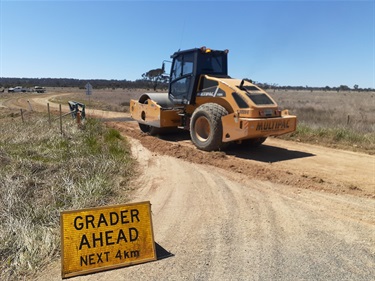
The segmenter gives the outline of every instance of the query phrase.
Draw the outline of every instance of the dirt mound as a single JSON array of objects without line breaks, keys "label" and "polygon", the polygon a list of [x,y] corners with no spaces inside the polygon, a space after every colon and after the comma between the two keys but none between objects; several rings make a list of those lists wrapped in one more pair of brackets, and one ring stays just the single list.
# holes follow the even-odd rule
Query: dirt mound
[{"label": "dirt mound", "polygon": [[[282,159],[283,156],[276,157],[271,155],[263,155],[255,149],[253,150],[239,146],[234,146],[225,151],[206,152],[197,149],[191,142],[188,133],[184,132],[170,134],[158,137],[150,136],[141,132],[136,122],[108,122],[107,125],[117,129],[125,135],[139,140],[143,146],[155,153],[162,155],[166,155],[184,160],[192,163],[209,165],[220,168],[235,175],[236,180],[244,180],[243,178],[269,181],[273,183],[284,184],[294,186],[305,189],[321,190],[336,193],[346,193],[370,197],[374,195],[354,185],[346,184],[330,179],[324,179],[320,175],[314,174],[310,175],[302,171],[293,171],[274,165],[277,159]],[[296,152],[291,151],[288,157],[294,158],[303,157]],[[252,154],[254,161],[247,155]],[[306,153],[305,157],[310,156]]]}]

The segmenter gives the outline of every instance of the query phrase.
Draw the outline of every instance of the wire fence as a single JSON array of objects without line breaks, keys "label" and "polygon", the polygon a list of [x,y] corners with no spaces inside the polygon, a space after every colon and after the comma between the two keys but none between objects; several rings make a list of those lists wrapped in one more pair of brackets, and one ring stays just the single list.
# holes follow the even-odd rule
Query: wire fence
[{"label": "wire fence", "polygon": [[[52,127],[53,122],[59,121],[59,125],[60,133],[63,134],[63,119],[68,116],[71,116],[73,120],[75,120],[78,127],[83,127],[86,116],[85,111],[85,105],[81,103],[73,101],[69,101],[69,112],[63,112],[62,108],[62,104],[59,104],[58,116],[52,117],[57,114],[52,114],[49,102],[47,105],[47,115],[49,127]],[[20,112],[21,121],[24,123],[27,121],[27,117],[31,115],[29,114],[35,112],[29,100],[28,99],[29,111],[21,107]],[[17,116],[17,114],[13,114],[13,116]]]}]

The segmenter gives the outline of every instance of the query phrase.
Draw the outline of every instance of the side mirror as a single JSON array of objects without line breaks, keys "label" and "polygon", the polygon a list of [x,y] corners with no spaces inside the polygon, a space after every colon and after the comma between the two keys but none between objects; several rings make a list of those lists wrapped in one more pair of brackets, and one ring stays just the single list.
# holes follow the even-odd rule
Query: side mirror
[{"label": "side mirror", "polygon": [[162,68],[160,69],[164,72],[161,73],[165,73],[165,62],[169,63],[173,63],[171,62],[173,61],[163,60],[162,64]]}]

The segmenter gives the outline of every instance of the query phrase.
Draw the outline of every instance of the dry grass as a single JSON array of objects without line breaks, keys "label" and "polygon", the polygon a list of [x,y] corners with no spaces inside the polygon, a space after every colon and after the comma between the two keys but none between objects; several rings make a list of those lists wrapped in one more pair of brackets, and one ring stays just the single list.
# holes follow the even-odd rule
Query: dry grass
[{"label": "dry grass", "polygon": [[[282,137],[288,139],[338,148],[368,153],[375,154],[375,115],[373,111],[375,107],[375,92],[358,92],[354,91],[348,92],[324,91],[302,91],[270,90],[268,91],[277,102],[282,109],[289,109],[291,113],[297,115],[298,119],[298,127],[296,132]],[[69,89],[73,93],[59,102],[65,103],[70,99],[75,99],[86,104],[88,106],[107,110],[124,111],[128,111],[128,106],[130,99],[138,99],[141,94],[149,91],[149,89],[120,89],[94,90],[90,100],[85,94],[85,90]]]},{"label": "dry grass", "polygon": [[88,120],[83,130],[78,128],[68,117],[64,124],[64,135],[60,135],[58,123],[49,129],[46,117],[33,114],[25,115],[27,122],[22,123],[18,115],[1,108],[0,113],[0,253],[1,260],[0,273],[0,280],[16,280],[25,279],[36,270],[60,254],[60,241],[59,218],[60,211],[71,209],[77,209],[102,205],[110,203],[122,203],[127,200],[126,196],[127,182],[132,173],[133,163],[127,143],[116,130],[106,128],[96,120]]},{"label": "dry grass", "polygon": [[375,104],[375,92],[339,92],[331,91],[327,92],[321,91],[314,92],[306,91],[275,91],[277,92],[271,93],[278,103],[284,107],[289,109],[298,116],[299,121],[310,125],[317,128],[326,127],[344,127],[359,132],[374,132],[375,126],[375,116],[374,112]]},{"label": "dry grass", "polygon": [[[289,109],[291,113],[297,115],[298,119],[298,127],[295,133],[284,136],[282,138],[311,143],[317,143],[321,145],[363,152],[375,155],[375,115],[373,111],[375,107],[375,92],[361,92],[309,91],[300,91],[270,90],[269,92],[283,109]],[[97,107],[108,110],[127,111],[130,99],[137,99],[141,94],[150,91],[146,89],[117,89],[115,90],[100,90],[94,91],[91,97],[91,107]],[[90,104],[84,90],[79,90],[75,89],[72,97],[90,106]],[[67,102],[67,98],[62,102]]]},{"label": "dry grass", "polygon": [[298,119],[298,128],[296,132],[285,137],[296,140],[345,149],[364,152],[371,154],[375,154],[375,92],[353,92],[317,91],[313,92],[309,91],[277,91],[270,92],[277,102],[284,108],[289,109],[291,113],[297,115]]},{"label": "dry grass", "polygon": [[130,99],[137,99],[143,94],[150,91],[146,89],[108,89],[94,90],[92,96],[87,96],[85,90],[71,89],[67,91],[72,93],[70,94],[72,95],[59,97],[54,100],[54,102],[65,104],[70,100],[77,101],[83,103],[87,106],[93,108],[104,110],[122,112],[128,112],[129,105]]}]

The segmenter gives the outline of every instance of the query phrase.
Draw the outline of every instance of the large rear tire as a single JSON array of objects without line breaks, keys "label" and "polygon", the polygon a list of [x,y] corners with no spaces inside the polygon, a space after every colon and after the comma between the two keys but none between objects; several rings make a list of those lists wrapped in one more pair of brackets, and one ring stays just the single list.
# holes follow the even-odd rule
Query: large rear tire
[{"label": "large rear tire", "polygon": [[202,150],[207,151],[220,150],[226,147],[228,144],[222,142],[223,129],[222,124],[221,118],[229,113],[225,108],[218,104],[212,103],[207,103],[198,107],[194,112],[191,119],[190,126],[190,134],[192,141],[196,147]]}]

